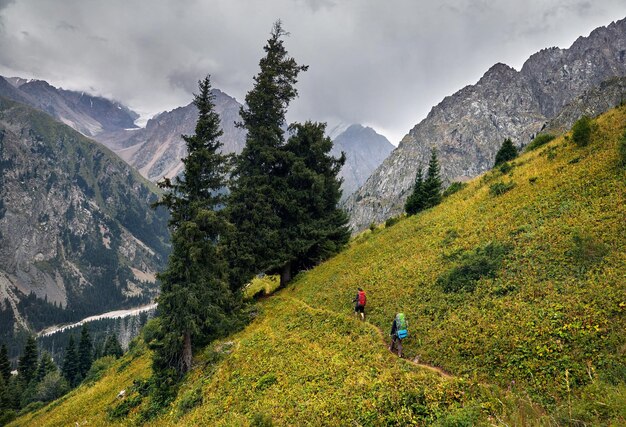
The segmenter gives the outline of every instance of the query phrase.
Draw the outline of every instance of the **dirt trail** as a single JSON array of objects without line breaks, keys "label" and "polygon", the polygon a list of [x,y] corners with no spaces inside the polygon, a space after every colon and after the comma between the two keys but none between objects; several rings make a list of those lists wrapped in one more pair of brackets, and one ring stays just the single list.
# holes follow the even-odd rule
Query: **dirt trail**
[{"label": "dirt trail", "polygon": [[[402,360],[424,369],[437,373],[444,378],[451,379],[455,377],[442,369],[438,367],[424,363],[419,362],[415,360],[402,358]],[[328,313],[334,316],[343,316],[340,314],[328,309],[314,307],[301,300],[291,296],[283,294],[276,295],[274,296],[281,298],[285,298],[293,301],[305,307],[310,310],[320,312]],[[383,345],[387,348],[388,346],[387,338],[380,328],[371,323],[354,320],[359,322],[376,331]]]}]

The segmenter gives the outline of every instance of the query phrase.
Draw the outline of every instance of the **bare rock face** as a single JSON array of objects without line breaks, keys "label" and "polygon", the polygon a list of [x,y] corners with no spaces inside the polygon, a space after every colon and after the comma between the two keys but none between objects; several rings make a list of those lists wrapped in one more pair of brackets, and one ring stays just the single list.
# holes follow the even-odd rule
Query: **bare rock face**
[{"label": "bare rock face", "polygon": [[139,116],[128,108],[116,102],[82,92],[70,91],[56,88],[42,80],[28,80],[20,78],[0,78],[0,95],[25,104],[45,112],[57,120],[68,125],[86,136],[92,137],[102,132],[135,127],[134,122]]},{"label": "bare rock face", "polygon": [[496,64],[474,85],[467,86],[435,106],[424,120],[411,129],[398,146],[370,177],[363,186],[345,201],[344,206],[350,216],[350,224],[355,232],[361,230],[373,222],[380,222],[403,211],[403,205],[412,187],[417,169],[426,167],[431,150],[436,149],[440,162],[444,181],[466,180],[492,168],[497,151],[505,138],[511,138],[517,146],[525,145],[543,128],[545,124],[574,99],[611,78],[626,76],[626,19],[592,31],[588,38],[580,37],[569,49],[547,48],[530,57],[519,72],[503,64]]},{"label": "bare rock face", "polygon": [[[17,323],[32,323],[34,315],[40,325],[60,319],[68,320],[149,300],[158,292],[153,276],[164,264],[168,249],[167,217],[165,211],[155,212],[148,206],[157,198],[148,183],[109,150],[37,110],[0,97],[0,295],[7,299]],[[47,308],[38,313],[25,310],[19,303],[31,294],[42,300],[38,304]],[[54,317],[47,318],[42,313],[47,310]],[[57,310],[65,309],[66,316]]]},{"label": "bare rock face", "polygon": [[[171,178],[183,170],[182,158],[186,156],[186,145],[180,135],[189,135],[194,133],[198,115],[197,109],[192,103],[184,107],[180,107],[168,112],[164,112],[149,120],[145,129],[116,131],[97,135],[95,139],[112,149],[121,157],[138,170],[143,176],[155,183],[164,177]],[[220,117],[222,129],[224,133],[220,139],[223,144],[222,150],[227,153],[240,153],[245,144],[245,131],[235,126],[235,121],[240,121],[239,110],[241,106],[235,99],[214,88],[212,92],[214,96],[215,110]]]},{"label": "bare rock face", "polygon": [[385,137],[377,133],[374,129],[356,124],[353,124],[346,129],[333,139],[333,148],[332,153],[335,157],[339,157],[343,151],[346,155],[346,162],[342,168],[339,175],[343,180],[342,189],[343,193],[342,198],[346,198],[363,184],[369,176],[383,161],[391,152],[395,148]]}]

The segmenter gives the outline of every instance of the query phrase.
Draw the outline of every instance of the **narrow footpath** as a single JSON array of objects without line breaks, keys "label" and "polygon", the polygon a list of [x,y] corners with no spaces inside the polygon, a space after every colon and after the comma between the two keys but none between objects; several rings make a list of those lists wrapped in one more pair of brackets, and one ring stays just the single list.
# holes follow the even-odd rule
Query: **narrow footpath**
[{"label": "narrow footpath", "polygon": [[[328,309],[314,307],[301,300],[283,293],[280,294],[274,294],[275,297],[288,299],[297,303],[312,311],[326,313],[338,317],[348,317]],[[429,370],[436,373],[445,378],[450,379],[454,378],[454,376],[448,373],[439,367],[424,363],[415,360],[402,358],[401,360],[412,364],[421,368]],[[385,335],[382,330],[373,324],[366,321],[365,322],[352,318],[351,318],[354,322],[358,322],[374,330],[378,335],[384,347],[388,348],[388,343]]]}]

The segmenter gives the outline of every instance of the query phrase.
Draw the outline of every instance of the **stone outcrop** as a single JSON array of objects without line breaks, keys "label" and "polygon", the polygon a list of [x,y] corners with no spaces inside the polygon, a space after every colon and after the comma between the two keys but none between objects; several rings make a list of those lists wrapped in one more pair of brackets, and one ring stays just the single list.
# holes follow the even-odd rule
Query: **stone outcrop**
[{"label": "stone outcrop", "polygon": [[444,181],[466,180],[491,168],[497,151],[505,138],[511,138],[517,146],[525,145],[554,117],[570,102],[589,90],[612,78],[626,76],[626,19],[592,31],[588,37],[579,37],[569,49],[549,48],[530,56],[519,72],[503,64],[496,64],[474,85],[467,86],[444,100],[432,109],[426,118],[409,131],[398,146],[370,177],[365,184],[345,201],[344,205],[350,216],[350,224],[355,232],[374,222],[380,222],[403,211],[403,205],[410,191],[418,168],[426,166],[431,150],[436,149],[440,162]]}]

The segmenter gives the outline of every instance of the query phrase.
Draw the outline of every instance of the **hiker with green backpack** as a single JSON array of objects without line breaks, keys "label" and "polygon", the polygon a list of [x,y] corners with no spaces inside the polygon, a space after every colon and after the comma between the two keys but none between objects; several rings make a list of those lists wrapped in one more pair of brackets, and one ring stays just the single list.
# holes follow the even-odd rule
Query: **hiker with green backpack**
[{"label": "hiker with green backpack", "polygon": [[397,313],[393,321],[391,330],[391,334],[392,340],[388,350],[394,352],[394,347],[397,348],[398,356],[402,358],[402,340],[408,336],[408,323],[405,317],[404,313]]}]

